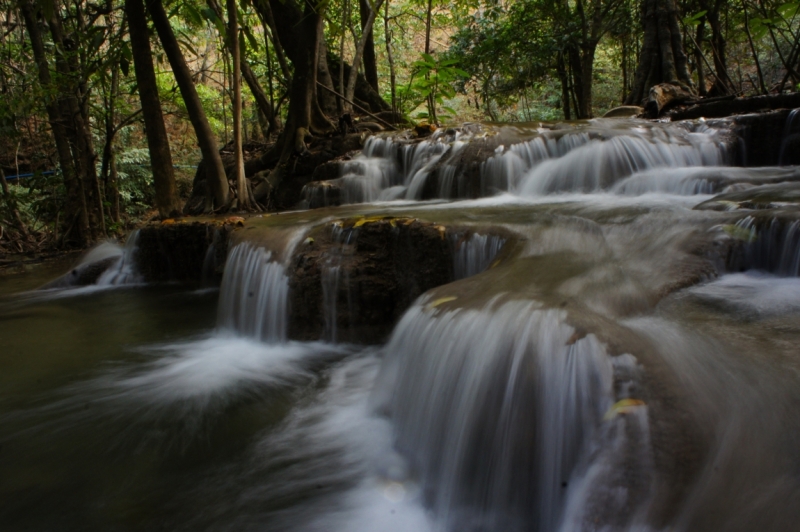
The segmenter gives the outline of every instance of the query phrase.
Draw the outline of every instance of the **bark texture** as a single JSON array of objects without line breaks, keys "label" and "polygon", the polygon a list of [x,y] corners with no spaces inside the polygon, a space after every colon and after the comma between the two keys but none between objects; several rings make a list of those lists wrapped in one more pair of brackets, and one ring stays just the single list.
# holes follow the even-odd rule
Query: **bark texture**
[{"label": "bark texture", "polygon": [[156,205],[162,218],[168,218],[181,211],[176,188],[172,158],[161,106],[153,63],[144,4],[143,0],[125,0],[125,11],[128,19],[131,47],[138,92],[141,104],[156,193]]},{"label": "bark texture", "polygon": [[212,193],[214,202],[217,208],[224,208],[228,205],[229,188],[223,164],[219,153],[216,139],[210,127],[199,97],[195,88],[191,73],[186,63],[163,6],[161,0],[147,0],[147,7],[170,65],[184,101],[202,153],[207,176],[209,189]]},{"label": "bark texture", "polygon": [[694,87],[689,74],[687,58],[682,45],[682,38],[679,26],[677,8],[674,0],[643,0],[641,17],[644,36],[639,61],[632,89],[626,101],[627,104],[638,105],[648,95],[650,88],[661,83],[668,83],[677,85],[689,92],[694,92]]}]

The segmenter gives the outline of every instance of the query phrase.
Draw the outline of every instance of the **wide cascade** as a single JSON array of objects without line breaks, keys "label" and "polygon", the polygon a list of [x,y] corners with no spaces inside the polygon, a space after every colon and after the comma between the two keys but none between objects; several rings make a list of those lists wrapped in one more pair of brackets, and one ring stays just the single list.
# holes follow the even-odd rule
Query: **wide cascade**
[{"label": "wide cascade", "polygon": [[[523,302],[496,302],[476,310],[446,310],[433,307],[436,302],[423,300],[406,314],[387,345],[382,377],[377,384],[397,433],[396,447],[408,457],[404,479],[419,479],[426,504],[433,509],[438,528],[445,530],[579,530],[600,519],[607,526],[622,527],[632,525],[631,511],[647,501],[653,474],[649,449],[647,407],[633,395],[638,391],[636,358],[627,354],[612,357],[593,334],[579,338],[575,329],[565,323],[566,313]],[[628,405],[625,416],[617,416],[614,404]]]},{"label": "wide cascade", "polygon": [[[727,121],[667,123],[602,119],[570,124],[464,125],[417,140],[407,133],[370,135],[361,153],[340,164],[340,178],[306,185],[307,210],[246,214],[225,226],[220,219],[147,225],[123,247],[102,244],[47,290],[0,300],[0,335],[9,354],[0,382],[14,393],[0,402],[0,452],[12,458],[0,463],[0,521],[13,529],[65,530],[64,523],[97,523],[96,530],[244,530],[374,532],[789,531],[800,519],[797,448],[800,431],[800,359],[800,225],[797,165],[738,167],[757,147]],[[146,285],[148,270],[137,263],[153,245],[175,260],[162,262],[177,271],[184,255],[158,239],[171,230],[198,236],[196,286]],[[800,115],[786,111],[782,140],[768,145],[773,162],[790,163]],[[130,288],[64,290],[78,283]],[[53,348],[46,335],[69,347]],[[207,284],[222,275],[219,291]]]},{"label": "wide cascade", "polygon": [[[532,197],[556,193],[586,193],[604,190],[624,194],[640,194],[648,192],[668,192],[680,194],[709,193],[714,189],[702,181],[688,176],[669,178],[663,183],[648,179],[645,175],[664,175],[663,169],[714,167],[732,163],[731,140],[724,127],[716,128],[703,124],[684,124],[656,127],[652,125],[624,128],[610,121],[596,120],[584,125],[561,128],[496,128],[474,125],[458,129],[438,130],[428,139],[416,143],[408,139],[375,136],[368,138],[361,154],[341,166],[342,177],[319,185],[313,183],[305,188],[306,201],[312,206],[394,200],[451,199],[487,196],[503,193]],[[621,182],[628,178],[636,183],[625,186]]]}]

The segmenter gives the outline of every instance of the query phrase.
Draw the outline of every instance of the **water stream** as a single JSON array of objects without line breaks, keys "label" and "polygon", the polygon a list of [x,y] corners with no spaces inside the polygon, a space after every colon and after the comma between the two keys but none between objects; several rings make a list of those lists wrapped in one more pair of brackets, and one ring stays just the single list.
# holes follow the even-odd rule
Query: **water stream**
[{"label": "water stream", "polygon": [[[732,195],[793,186],[800,178],[798,167],[733,168],[730,136],[713,123],[661,124],[625,121],[497,128],[495,143],[469,175],[461,157],[492,136],[476,126],[440,133],[425,141],[372,137],[336,183],[340,206],[248,219],[250,229],[234,234],[220,289],[143,285],[135,269],[136,238],[124,248],[106,243],[44,290],[19,292],[32,284],[9,278],[0,309],[0,530],[205,530],[461,532],[518,531],[791,531],[800,523],[800,213],[790,194],[756,201]],[[385,218],[430,221],[449,253],[451,281],[424,293],[405,310],[386,341],[376,346],[342,342],[370,271],[356,259],[367,222]],[[291,335],[292,293],[301,267],[318,275],[319,339],[299,342]],[[331,241],[316,270],[292,258],[315,245],[312,233]],[[786,136],[797,133],[794,113],[786,124]],[[77,278],[94,280],[89,286],[74,287]],[[58,276],[50,269],[38,285]]]}]

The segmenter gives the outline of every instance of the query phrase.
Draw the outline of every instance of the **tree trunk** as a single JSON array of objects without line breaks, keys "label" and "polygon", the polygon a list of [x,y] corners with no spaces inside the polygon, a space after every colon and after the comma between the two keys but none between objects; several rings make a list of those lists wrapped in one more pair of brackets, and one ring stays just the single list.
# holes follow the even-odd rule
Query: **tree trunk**
[{"label": "tree trunk", "polygon": [[695,64],[697,69],[698,81],[698,95],[705,97],[707,94],[707,90],[705,76],[703,68],[703,64],[705,60],[702,50],[702,46],[705,36],[705,19],[702,19],[697,27],[695,43],[695,49],[694,53],[695,59]]},{"label": "tree trunk", "polygon": [[333,125],[328,123],[329,128],[319,128],[319,124],[314,122],[322,115],[321,111],[315,112],[314,108],[320,110],[316,97],[316,79],[318,63],[319,29],[322,19],[320,12],[309,2],[305,3],[303,11],[294,3],[286,0],[270,0],[270,6],[276,22],[280,44],[292,43],[284,48],[294,66],[294,72],[290,89],[289,107],[281,152],[281,161],[284,162],[297,151],[303,151],[297,142],[299,130],[314,131],[321,129],[333,130]]},{"label": "tree trunk", "polygon": [[62,110],[62,118],[66,119],[66,131],[70,144],[78,175],[82,185],[91,238],[94,242],[101,236],[105,235],[105,223],[99,182],[95,166],[96,156],[92,143],[92,137],[84,107],[81,102],[82,88],[82,74],[77,63],[74,41],[66,39],[58,10],[53,10],[48,23],[56,49],[56,69],[60,77],[58,86],[60,94]]},{"label": "tree trunk", "polygon": [[[363,55],[363,60],[364,74],[367,81],[377,93],[379,91],[379,82],[372,25],[368,28],[368,21],[371,15],[375,17],[372,12],[369,0],[359,0],[360,19],[362,34],[366,34],[366,40]],[[379,3],[376,3],[375,10],[379,11],[380,7]],[[358,64],[354,61],[354,65]]]},{"label": "tree trunk", "polygon": [[152,56],[144,4],[143,0],[126,0],[125,9],[128,19],[131,48],[134,64],[134,68],[139,97],[141,104],[156,193],[156,206],[162,219],[171,217],[180,212],[180,205],[177,195],[171,151],[163,117],[156,77],[152,61]]},{"label": "tree trunk", "polygon": [[726,49],[726,41],[722,29],[720,18],[720,11],[722,2],[718,0],[701,1],[700,6],[707,11],[706,16],[712,33],[710,42],[712,49],[713,59],[715,74],[715,81],[712,87],[708,92],[708,96],[713,96],[729,94],[735,92],[729,76],[727,72]]},{"label": "tree trunk", "polygon": [[[318,81],[331,90],[335,90],[327,59],[328,50],[324,34],[324,26],[320,24],[319,31],[318,66],[317,77]],[[317,97],[323,112],[328,116],[337,116],[339,111],[337,103],[337,98],[327,91],[317,91]]]},{"label": "tree trunk", "polygon": [[[430,37],[432,21],[432,0],[428,0],[427,4],[426,17],[425,46],[424,50],[425,54],[430,54]],[[427,98],[427,102],[429,118],[429,122],[432,124],[436,124],[436,113],[434,97],[432,91]],[[487,100],[487,109],[491,115],[490,107]],[[428,73],[425,74],[426,80],[428,79],[429,75]],[[356,66],[355,61],[353,66]]]},{"label": "tree trunk", "polygon": [[[364,25],[364,29],[357,45],[354,56],[351,69],[346,88],[345,97],[350,100],[354,100],[355,88],[357,78],[358,70],[357,66],[360,64],[362,55],[364,52],[368,37],[372,33],[372,29],[377,12],[370,10],[367,21]],[[380,9],[383,0],[377,0],[376,4],[376,10]]]},{"label": "tree trunk", "polygon": [[161,0],[147,0],[147,7],[170,65],[184,101],[191,122],[194,128],[203,157],[203,162],[207,176],[208,189],[212,192],[214,201],[217,208],[224,208],[228,205],[229,188],[216,140],[210,126],[193,82],[191,73],[186,63],[163,6]]},{"label": "tree trunk", "polygon": [[[239,62],[242,76],[247,84],[259,109],[266,119],[268,123],[268,132],[275,132],[281,127],[269,99],[258,81],[258,79],[244,56],[240,51],[240,60]],[[221,7],[216,0],[205,0],[210,9],[214,11],[219,19],[223,21],[223,15]],[[231,54],[233,54],[230,41],[226,39],[226,46]]]},{"label": "tree trunk", "polygon": [[644,30],[643,42],[633,86],[625,104],[638,105],[648,95],[650,87],[662,83],[673,83],[693,93],[694,89],[688,70],[688,62],[683,49],[677,10],[674,0],[644,0],[642,4],[641,23]]},{"label": "tree trunk", "polygon": [[396,116],[397,112],[396,89],[396,75],[391,42],[392,34],[389,24],[389,6],[390,2],[389,0],[385,0],[384,30],[385,36],[385,43],[390,74],[390,86],[392,111]]},{"label": "tree trunk", "polygon": [[117,130],[115,125],[116,121],[116,100],[119,90],[119,64],[113,64],[112,69],[109,91],[105,103],[105,139],[102,158],[100,177],[102,181],[106,199],[110,203],[108,214],[111,219],[115,222],[119,221],[119,213],[114,211],[114,204],[118,205],[118,199],[119,195],[118,184],[114,175],[112,180],[111,166],[114,156],[113,144]]},{"label": "tree trunk", "polygon": [[228,26],[227,45],[230,50],[233,67],[232,85],[233,93],[233,148],[235,161],[234,168],[234,175],[237,186],[237,192],[238,208],[241,210],[250,208],[249,193],[244,171],[244,167],[242,139],[242,106],[241,83],[241,53],[238,32],[238,11],[236,0],[226,0],[228,19]]},{"label": "tree trunk", "polygon": [[[75,243],[83,248],[92,241],[82,184],[73,160],[62,111],[57,101],[47,97],[45,105],[58,156],[60,167],[66,190],[62,235],[62,241]],[[37,15],[30,0],[21,0],[19,4],[29,36],[34,57],[37,67],[39,80],[43,88],[48,92],[54,91],[41,33],[37,20]]]}]

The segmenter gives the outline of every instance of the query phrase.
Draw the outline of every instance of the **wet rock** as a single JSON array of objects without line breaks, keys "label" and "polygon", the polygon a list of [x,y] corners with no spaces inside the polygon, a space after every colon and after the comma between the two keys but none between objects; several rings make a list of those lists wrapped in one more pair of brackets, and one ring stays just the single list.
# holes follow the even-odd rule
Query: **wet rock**
[{"label": "wet rock", "polygon": [[69,272],[61,277],[43,286],[42,289],[48,289],[78,287],[91,285],[96,283],[100,276],[111,267],[116,264],[120,257],[119,255],[114,255],[100,260],[77,266]]},{"label": "wet rock", "polygon": [[179,282],[197,286],[219,284],[227,253],[229,233],[236,227],[236,223],[225,223],[221,221],[210,220],[205,222],[197,222],[166,224],[153,224],[140,228],[136,258],[137,269],[145,281],[150,283],[169,282]]},{"label": "wet rock", "polygon": [[[351,219],[323,226],[310,233],[315,244],[301,247],[294,252],[288,272],[290,287],[290,338],[305,340],[319,339],[336,327],[336,340],[375,343],[385,339],[400,316],[420,294],[432,288],[453,281],[453,263],[452,252],[442,226],[413,219],[380,218],[376,219]],[[325,322],[334,319],[335,323]]]},{"label": "wet rock", "polygon": [[644,113],[644,108],[637,106],[620,106],[612,109],[606,112],[603,116],[603,118],[628,118],[635,117]]}]

